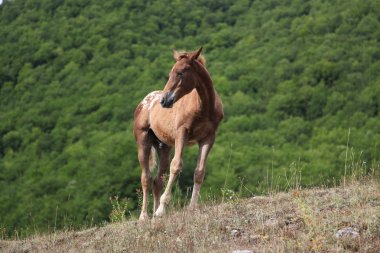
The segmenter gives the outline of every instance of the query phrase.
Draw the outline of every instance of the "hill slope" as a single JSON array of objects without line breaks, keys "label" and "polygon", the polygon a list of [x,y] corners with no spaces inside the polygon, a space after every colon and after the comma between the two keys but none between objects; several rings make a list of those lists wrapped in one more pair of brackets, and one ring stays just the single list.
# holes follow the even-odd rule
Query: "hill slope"
[{"label": "hill slope", "polygon": [[[209,157],[203,195],[211,193],[219,197],[225,189],[238,190],[243,181],[245,194],[260,193],[272,182],[282,188],[287,187],[289,169],[296,174],[302,172],[302,185],[334,184],[345,171],[346,164],[359,165],[366,170],[379,168],[380,111],[380,5],[378,0],[362,1],[324,0],[302,1],[250,0],[228,1],[205,1],[44,0],[14,0],[4,2],[0,7],[0,228],[12,235],[16,229],[20,235],[69,225],[99,224],[108,218],[112,208],[108,198],[117,195],[128,198],[128,205],[133,211],[138,209],[139,168],[131,127],[134,108],[148,92],[162,88],[173,63],[171,48],[192,50],[204,45],[209,71],[224,102],[226,117],[219,130],[217,141]],[[197,152],[194,148],[185,151],[184,169],[179,181],[178,195],[186,195],[187,188],[191,187]]]},{"label": "hill slope", "polygon": [[317,188],[308,190],[294,190],[288,193],[279,193],[264,197],[259,196],[248,199],[236,199],[220,205],[202,206],[200,210],[194,213],[185,210],[174,212],[163,218],[143,223],[136,221],[112,224],[78,232],[73,231],[61,232],[27,239],[20,241],[0,241],[0,251],[5,252],[160,252],[230,252],[234,250],[250,250],[254,252],[303,252],[308,251],[323,252],[327,251],[342,252],[380,252],[380,183],[372,181],[356,182],[346,187],[342,187],[326,189]]}]

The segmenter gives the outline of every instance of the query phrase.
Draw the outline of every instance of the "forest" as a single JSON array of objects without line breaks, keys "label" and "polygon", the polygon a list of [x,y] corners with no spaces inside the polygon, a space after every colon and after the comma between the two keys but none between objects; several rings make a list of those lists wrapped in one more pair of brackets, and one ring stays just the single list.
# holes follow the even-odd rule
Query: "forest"
[{"label": "forest", "polygon": [[[65,0],[4,0],[0,7],[0,236],[23,236],[55,229],[99,225],[109,221],[115,195],[128,206],[127,217],[136,217],[141,197],[140,170],[132,128],[134,110],[147,93],[164,87],[173,64],[172,49],[192,51],[202,46],[211,77],[224,105],[225,117],[218,131],[216,142],[209,156],[201,200],[218,199],[231,192],[243,197],[267,193],[270,188],[286,189],[295,182],[305,187],[320,185],[334,186],[355,167],[366,173],[376,173],[380,166],[380,0],[338,0],[231,0],[201,1]],[[184,167],[176,185],[175,196],[186,202],[192,186],[197,150],[195,146],[185,150]]]}]

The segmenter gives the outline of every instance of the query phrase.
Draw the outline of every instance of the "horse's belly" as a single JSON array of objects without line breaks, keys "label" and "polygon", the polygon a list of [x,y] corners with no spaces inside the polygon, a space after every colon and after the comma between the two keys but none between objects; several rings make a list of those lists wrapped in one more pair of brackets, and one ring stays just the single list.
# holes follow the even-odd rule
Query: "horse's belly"
[{"label": "horse's belly", "polygon": [[[175,136],[176,130],[167,126],[159,124],[155,124],[151,126],[152,131],[153,131],[158,139],[162,142],[170,146],[174,146],[175,142]],[[191,132],[187,139],[187,140],[185,144],[187,146],[193,145],[199,142],[200,139],[204,139],[207,135],[205,131],[200,130],[199,132]]]}]

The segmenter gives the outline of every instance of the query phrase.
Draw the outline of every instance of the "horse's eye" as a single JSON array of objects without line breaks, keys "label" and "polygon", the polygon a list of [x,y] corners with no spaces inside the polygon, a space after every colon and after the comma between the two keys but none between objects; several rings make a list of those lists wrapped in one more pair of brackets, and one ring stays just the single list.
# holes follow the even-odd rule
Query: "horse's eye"
[{"label": "horse's eye", "polygon": [[177,72],[177,77],[182,78],[183,74],[183,72]]}]

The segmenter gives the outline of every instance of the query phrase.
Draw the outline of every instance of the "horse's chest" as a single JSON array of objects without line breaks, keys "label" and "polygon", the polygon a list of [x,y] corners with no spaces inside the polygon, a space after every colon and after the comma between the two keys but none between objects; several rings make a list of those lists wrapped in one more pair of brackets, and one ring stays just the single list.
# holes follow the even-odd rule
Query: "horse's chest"
[{"label": "horse's chest", "polygon": [[174,145],[175,141],[176,131],[176,125],[172,118],[170,117],[158,117],[151,120],[151,128],[159,140],[169,145]]},{"label": "horse's chest", "polygon": [[151,119],[151,128],[154,132],[158,139],[167,144],[171,146],[175,144],[175,140],[180,129],[184,127],[187,131],[187,141],[186,145],[190,145],[194,144],[203,139],[207,137],[212,129],[212,122],[210,122],[205,118],[201,117],[197,117],[194,115],[189,115],[182,117],[167,109],[167,113],[161,117],[156,117]]}]

